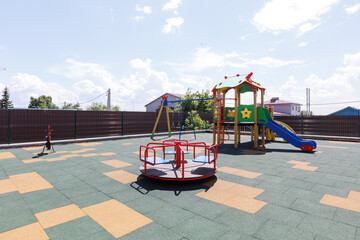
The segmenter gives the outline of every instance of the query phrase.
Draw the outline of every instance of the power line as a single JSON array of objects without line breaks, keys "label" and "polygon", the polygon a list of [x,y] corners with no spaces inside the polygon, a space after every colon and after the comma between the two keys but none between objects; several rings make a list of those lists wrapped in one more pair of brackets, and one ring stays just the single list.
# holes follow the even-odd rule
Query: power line
[{"label": "power line", "polygon": [[96,97],[84,102],[78,103],[80,104],[84,104],[92,101],[106,94],[107,93],[109,92],[107,91],[103,93]]},{"label": "power line", "polygon": [[356,103],[360,103],[360,99],[359,101],[353,101],[345,102],[341,102],[327,103],[312,104],[311,103],[312,107],[314,105],[326,105],[341,104]]}]

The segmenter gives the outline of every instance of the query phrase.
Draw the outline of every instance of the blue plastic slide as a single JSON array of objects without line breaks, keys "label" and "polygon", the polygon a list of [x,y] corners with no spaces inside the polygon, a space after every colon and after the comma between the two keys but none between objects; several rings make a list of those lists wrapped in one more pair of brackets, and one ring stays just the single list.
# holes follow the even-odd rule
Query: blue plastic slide
[{"label": "blue plastic slide", "polygon": [[268,123],[263,125],[267,128],[274,132],[281,137],[294,146],[299,148],[304,151],[313,151],[317,146],[316,142],[311,140],[304,140],[294,134],[283,127],[281,125],[270,119],[268,119]]}]

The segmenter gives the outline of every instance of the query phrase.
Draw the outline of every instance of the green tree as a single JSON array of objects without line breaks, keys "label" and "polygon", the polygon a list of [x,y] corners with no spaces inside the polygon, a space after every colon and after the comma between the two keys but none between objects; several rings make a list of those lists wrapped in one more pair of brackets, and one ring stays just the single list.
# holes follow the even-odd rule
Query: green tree
[{"label": "green tree", "polygon": [[66,103],[65,101],[64,107],[63,105],[62,109],[69,109],[82,110],[82,108],[80,108],[80,104],[78,103],[74,104],[70,103]]},{"label": "green tree", "polygon": [[[177,103],[175,110],[175,112],[181,112],[182,105],[183,103],[183,111],[186,112],[190,112],[190,103],[191,105],[191,110],[194,110],[198,112],[205,113],[209,113],[213,111],[213,100],[200,100],[196,101],[186,101]],[[181,98],[181,100],[200,99],[211,98],[209,90],[203,91],[205,90],[194,92],[196,93],[192,93],[191,89],[187,89],[185,96]]]},{"label": "green tree", "polygon": [[[200,116],[196,111],[192,111],[193,118],[194,124],[195,131],[196,130],[206,129],[211,127],[211,124],[208,122],[210,121],[202,120]],[[185,120],[185,129],[191,128],[192,130],[193,124],[191,120],[191,115],[189,111],[188,116]]]},{"label": "green tree", "polygon": [[[96,103],[92,103],[92,105],[88,107],[87,106],[87,110],[94,111],[105,111],[107,110],[107,106],[101,103],[98,103],[94,102]],[[111,107],[111,111],[120,111],[120,107],[117,105],[112,105]]]},{"label": "green tree", "polygon": [[14,106],[10,100],[10,94],[8,89],[6,85],[3,91],[2,98],[0,101],[0,109],[4,109],[13,108]]},{"label": "green tree", "polygon": [[53,97],[49,96],[42,95],[37,98],[33,97],[30,97],[30,102],[28,106],[28,108],[46,109],[58,109],[58,107],[52,102],[52,98]]}]

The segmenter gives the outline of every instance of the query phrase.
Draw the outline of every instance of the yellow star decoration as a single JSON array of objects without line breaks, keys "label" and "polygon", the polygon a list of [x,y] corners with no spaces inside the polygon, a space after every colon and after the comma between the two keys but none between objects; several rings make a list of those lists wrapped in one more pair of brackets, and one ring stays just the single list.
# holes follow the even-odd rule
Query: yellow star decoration
[{"label": "yellow star decoration", "polygon": [[242,112],[241,110],[242,118],[245,119],[250,119],[250,114],[251,116],[252,111],[249,111],[246,107]]},{"label": "yellow star decoration", "polygon": [[235,110],[229,110],[227,115],[228,115],[229,118],[233,118],[235,114]]}]

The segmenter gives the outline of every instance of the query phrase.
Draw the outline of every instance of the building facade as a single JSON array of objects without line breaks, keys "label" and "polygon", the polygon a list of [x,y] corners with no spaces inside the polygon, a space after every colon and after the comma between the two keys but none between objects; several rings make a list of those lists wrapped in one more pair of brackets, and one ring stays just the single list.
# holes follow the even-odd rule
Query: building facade
[{"label": "building facade", "polygon": [[291,102],[283,100],[280,100],[279,97],[274,97],[269,100],[270,101],[265,101],[264,104],[267,107],[274,107],[274,115],[277,116],[283,115],[288,116],[299,116],[301,113],[301,106],[302,104]]},{"label": "building facade", "polygon": [[[183,98],[184,96],[184,94],[170,93],[166,93],[162,95],[149,103],[145,105],[146,109],[146,112],[155,112],[159,110],[161,106],[162,98],[163,96],[167,96],[168,97],[167,100],[170,101],[180,100],[182,96]],[[169,102],[168,107],[174,109],[177,103],[170,103]]]}]

